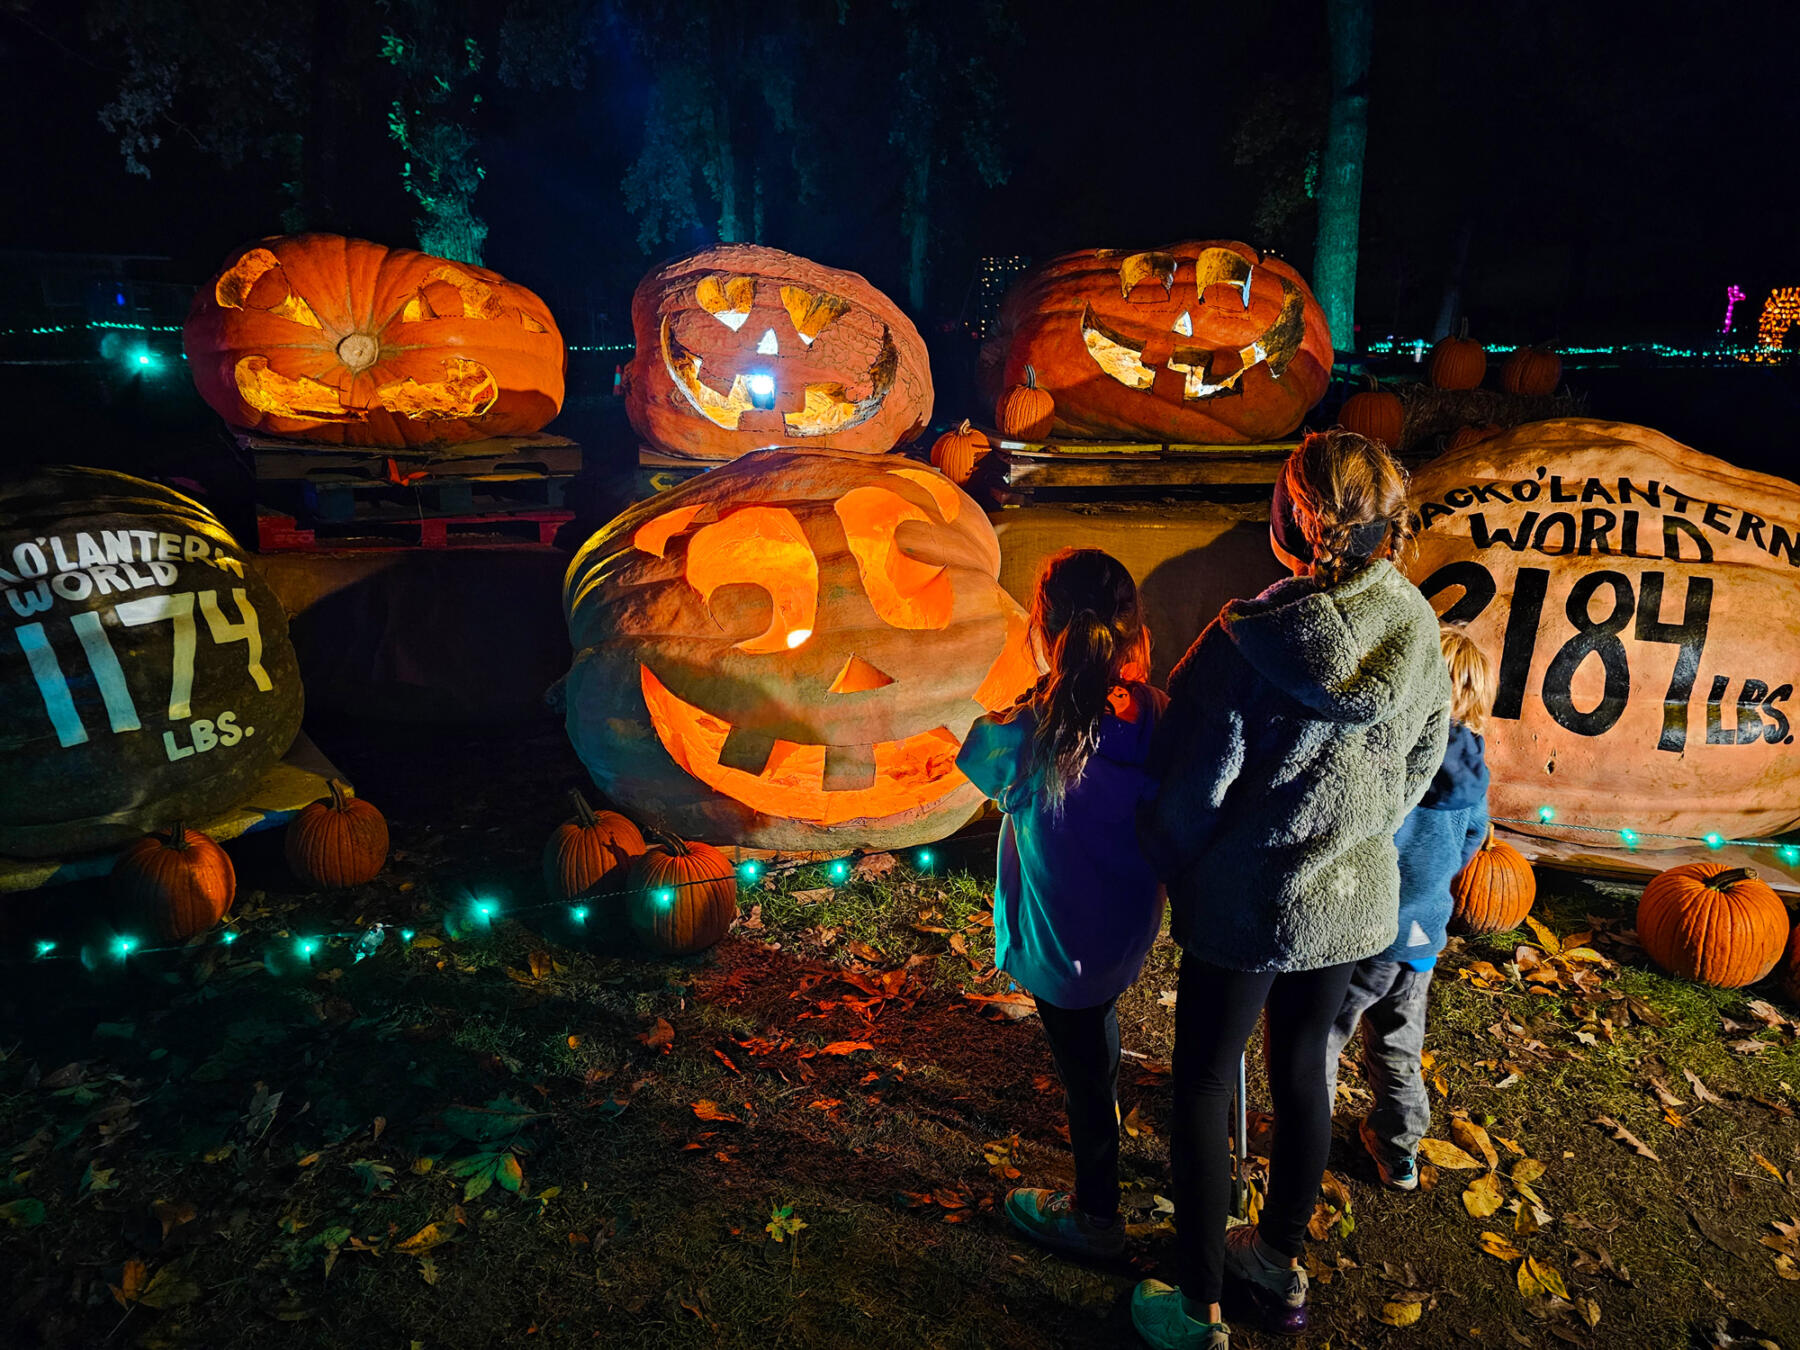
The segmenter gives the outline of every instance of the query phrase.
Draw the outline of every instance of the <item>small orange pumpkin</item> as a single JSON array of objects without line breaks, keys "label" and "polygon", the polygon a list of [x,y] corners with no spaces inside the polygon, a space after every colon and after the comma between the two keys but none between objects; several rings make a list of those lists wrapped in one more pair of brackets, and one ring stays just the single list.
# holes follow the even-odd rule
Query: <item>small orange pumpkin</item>
[{"label": "small orange pumpkin", "polygon": [[129,845],[116,860],[111,875],[111,889],[123,912],[143,921],[161,941],[182,942],[211,928],[227,914],[235,895],[235,870],[228,855],[212,839],[177,822],[166,833],[149,835]]},{"label": "small orange pumpkin", "polygon": [[1637,933],[1644,950],[1659,967],[1683,978],[1723,988],[1739,988],[1759,981],[1773,969],[1788,941],[1789,923],[1785,907],[1774,891],[1748,868],[1727,868],[1721,864],[1703,862],[1681,865],[1662,872],[1645,887],[1637,907]]},{"label": "small orange pumpkin", "polygon": [[985,434],[972,428],[969,419],[964,419],[959,426],[943,434],[933,443],[930,453],[930,463],[954,483],[961,485],[967,482],[978,462],[989,452],[990,444]]},{"label": "small orange pumpkin", "polygon": [[594,811],[579,791],[572,788],[568,795],[575,812],[575,818],[558,826],[546,844],[543,857],[543,871],[546,890],[553,900],[562,901],[591,896],[613,888],[600,886],[611,875],[616,886],[624,877],[613,875],[644,853],[647,845],[639,829],[626,817],[614,811]]},{"label": "small orange pumpkin", "polygon": [[350,796],[341,780],[333,779],[329,781],[330,798],[305,806],[288,826],[285,838],[285,855],[289,868],[301,882],[318,887],[341,888],[364,884],[379,873],[385,862],[390,845],[388,826],[381,812],[365,799]]},{"label": "small orange pumpkin", "polygon": [[1500,375],[1500,384],[1503,391],[1515,395],[1542,396],[1554,393],[1560,381],[1562,366],[1561,358],[1556,352],[1547,348],[1522,347],[1514,350],[1503,363]]},{"label": "small orange pumpkin", "polygon": [[1404,405],[1398,395],[1380,390],[1378,382],[1371,376],[1368,389],[1354,394],[1346,400],[1340,413],[1339,423],[1344,429],[1373,440],[1390,450],[1399,445],[1404,427]]},{"label": "small orange pumpkin", "polygon": [[1512,846],[1496,838],[1491,824],[1485,843],[1452,880],[1451,889],[1454,900],[1452,923],[1462,932],[1476,935],[1510,930],[1522,923],[1532,907],[1536,892],[1535,874],[1528,860]]},{"label": "small orange pumpkin", "polygon": [[1427,371],[1429,383],[1438,389],[1459,391],[1477,388],[1485,376],[1487,357],[1485,348],[1467,337],[1468,324],[1466,319],[1462,322],[1459,334],[1443,337],[1431,349]]},{"label": "small orange pumpkin", "polygon": [[737,914],[737,887],[733,865],[721,851],[703,842],[687,841],[653,830],[651,843],[632,865],[632,923],[641,938],[655,950],[670,955],[690,955],[712,946],[726,934]]},{"label": "small orange pumpkin", "polygon": [[996,410],[996,425],[1002,435],[1032,441],[1041,440],[1050,433],[1055,414],[1054,400],[1048,391],[1039,388],[1035,369],[1027,364],[1024,371],[1024,383],[1008,389],[999,400]]}]

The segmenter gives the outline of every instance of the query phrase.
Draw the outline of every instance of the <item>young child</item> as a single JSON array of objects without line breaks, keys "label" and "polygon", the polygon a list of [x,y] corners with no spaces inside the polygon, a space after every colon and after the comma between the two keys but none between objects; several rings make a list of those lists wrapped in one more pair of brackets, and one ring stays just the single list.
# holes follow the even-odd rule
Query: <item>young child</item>
[{"label": "young child", "polygon": [[1031,609],[1030,634],[1044,677],[1011,710],[976,721],[958,758],[959,768],[1006,813],[1000,837],[994,912],[997,966],[1032,993],[1064,1088],[1076,1177],[1074,1193],[1021,1187],[1005,1197],[1006,1215],[1025,1234],[1047,1247],[1076,1254],[1117,1255],[1125,1238],[1119,1217],[1117,1079],[1121,1052],[1114,1002],[1136,979],[1162,922],[1163,892],[1136,843],[1135,816],[1155,787],[1144,768],[1164,697],[1136,677],[1148,669],[1149,639],[1136,586],[1123,565],[1101,550],[1065,550],[1045,562]]},{"label": "young child", "polygon": [[[1383,951],[1396,934],[1399,881],[1394,835],[1443,761],[1451,696],[1431,607],[1395,564],[1408,550],[1413,529],[1406,474],[1377,443],[1338,429],[1307,436],[1285,464],[1271,503],[1271,545],[1294,574],[1252,600],[1233,601],[1199,637],[1174,671],[1151,770],[1163,772],[1142,832],[1143,846],[1169,889],[1172,935],[1182,948],[1173,1067],[1175,1107],[1171,1154],[1178,1240],[1174,1284],[1146,1279],[1133,1294],[1132,1322],[1146,1342],[1163,1350],[1223,1350],[1230,1344],[1222,1307],[1226,1277],[1272,1331],[1298,1335],[1307,1325],[1307,1277],[1299,1263],[1331,1141],[1326,1043],[1356,962]],[[1228,1105],[1246,1039],[1265,1010],[1270,1031],[1269,1082],[1275,1121],[1268,1193],[1256,1224],[1226,1229],[1229,1204]]]},{"label": "young child", "polygon": [[1409,1191],[1417,1188],[1416,1147],[1430,1125],[1430,1106],[1421,1070],[1429,986],[1453,906],[1449,883],[1480,847],[1488,831],[1488,778],[1482,734],[1495,693],[1494,671],[1486,657],[1461,628],[1441,626],[1440,643],[1452,682],[1452,722],[1445,759],[1418,806],[1408,815],[1395,836],[1400,872],[1399,933],[1394,943],[1380,954],[1358,962],[1328,1041],[1327,1072],[1334,1103],[1339,1054],[1361,1024],[1364,1069],[1376,1100],[1358,1130],[1384,1186]]}]

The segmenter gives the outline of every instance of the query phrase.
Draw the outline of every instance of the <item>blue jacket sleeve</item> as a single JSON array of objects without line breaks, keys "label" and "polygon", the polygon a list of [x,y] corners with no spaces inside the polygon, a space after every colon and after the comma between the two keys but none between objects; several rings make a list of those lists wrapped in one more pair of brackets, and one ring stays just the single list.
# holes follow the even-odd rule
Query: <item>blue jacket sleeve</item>
[{"label": "blue jacket sleeve", "polygon": [[957,767],[1005,813],[1015,811],[1029,794],[1031,719],[1027,713],[1020,712],[1004,722],[992,715],[978,717],[965,738],[957,759]]},{"label": "blue jacket sleeve", "polygon": [[1467,864],[1480,849],[1486,838],[1490,825],[1488,806],[1485,800],[1467,809],[1459,870]]}]

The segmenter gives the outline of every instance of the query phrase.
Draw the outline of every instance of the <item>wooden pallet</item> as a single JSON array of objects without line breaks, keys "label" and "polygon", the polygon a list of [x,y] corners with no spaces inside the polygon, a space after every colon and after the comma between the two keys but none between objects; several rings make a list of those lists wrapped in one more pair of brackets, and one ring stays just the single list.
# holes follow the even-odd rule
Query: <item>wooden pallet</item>
[{"label": "wooden pallet", "polygon": [[995,432],[988,434],[994,452],[978,466],[975,486],[1002,504],[1025,501],[1037,497],[1078,497],[1099,491],[1149,496],[1165,491],[1223,487],[1272,486],[1297,441],[1236,445],[1074,440],[1028,441],[1004,437]]},{"label": "wooden pallet", "polygon": [[634,477],[634,500],[641,500],[676,486],[727,461],[701,461],[668,455],[645,446],[639,446],[638,464]]},{"label": "wooden pallet", "polygon": [[250,458],[257,478],[279,481],[340,476],[376,481],[386,477],[387,461],[391,458],[402,472],[465,476],[530,472],[546,475],[574,475],[583,469],[583,447],[568,438],[540,433],[534,436],[493,438],[458,445],[393,449],[320,445],[237,432],[237,444]]},{"label": "wooden pallet", "polygon": [[381,516],[364,515],[346,522],[302,523],[292,515],[259,505],[258,510],[258,547],[260,552],[362,550],[517,545],[549,546],[562,526],[575,517],[571,510],[549,509],[439,516],[395,512]]}]

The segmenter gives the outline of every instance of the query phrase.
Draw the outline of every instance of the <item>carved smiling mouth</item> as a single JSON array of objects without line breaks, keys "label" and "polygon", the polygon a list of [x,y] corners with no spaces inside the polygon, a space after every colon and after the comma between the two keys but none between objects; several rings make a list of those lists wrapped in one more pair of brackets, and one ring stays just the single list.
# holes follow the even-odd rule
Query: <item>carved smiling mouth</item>
[{"label": "carved smiling mouth", "polygon": [[[786,433],[796,437],[827,435],[852,428],[875,416],[894,384],[898,368],[898,352],[890,331],[884,325],[881,345],[870,369],[870,392],[865,398],[852,398],[843,382],[807,382],[803,388],[803,406],[797,411],[784,412],[782,418]],[[737,431],[744,412],[774,407],[772,400],[782,395],[771,378],[767,391],[753,389],[752,375],[736,373],[727,392],[721,393],[700,380],[702,356],[687,349],[673,334],[670,319],[665,316],[660,327],[663,361],[673,383],[695,410],[723,429]],[[780,356],[779,351],[765,351],[761,344],[757,349],[763,355]],[[772,329],[763,339],[766,345],[774,335]]]},{"label": "carved smiling mouth", "polygon": [[[944,726],[870,746],[842,747],[775,740],[764,765],[757,773],[720,762],[733,724],[676,696],[645,666],[640,666],[640,685],[653,728],[667,753],[683,770],[713,790],[762,813],[827,826],[860,819],[885,817],[926,806],[951,793],[967,781],[956,765],[960,740]],[[865,781],[859,786],[827,787],[827,776],[836,777],[836,765],[827,762],[843,749],[868,757],[855,769]]]},{"label": "carved smiling mouth", "polygon": [[[1160,367],[1182,376],[1181,396],[1184,401],[1201,401],[1236,392],[1246,374],[1259,364],[1266,365],[1272,377],[1279,377],[1300,351],[1304,335],[1304,294],[1285,278],[1272,273],[1282,289],[1282,303],[1275,319],[1262,332],[1233,352],[1174,345]],[[1159,336],[1137,343],[1105,325],[1088,305],[1081,320],[1082,340],[1091,358],[1108,375],[1129,388],[1147,392],[1155,385],[1158,367],[1144,359],[1148,346],[1166,341]],[[1238,291],[1244,310],[1250,309],[1254,265],[1227,249],[1208,249],[1195,260],[1194,307],[1184,308],[1169,328],[1175,339],[1195,336],[1194,309],[1203,308],[1208,287],[1225,284]],[[1165,296],[1173,296],[1175,259],[1164,256],[1165,270],[1155,270],[1153,263],[1160,255],[1136,255],[1152,261],[1139,268],[1121,267],[1121,288],[1127,301],[1136,287],[1161,281]]]}]

